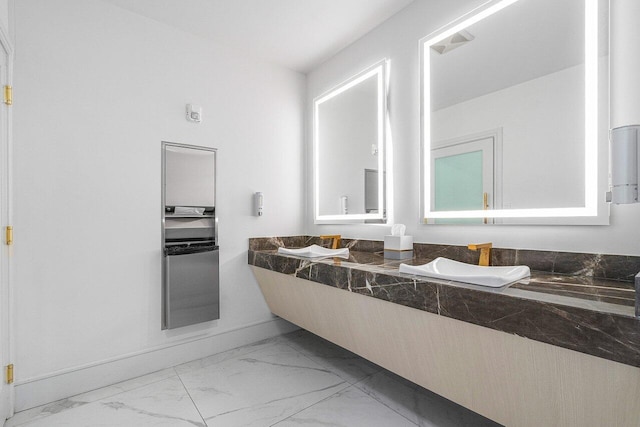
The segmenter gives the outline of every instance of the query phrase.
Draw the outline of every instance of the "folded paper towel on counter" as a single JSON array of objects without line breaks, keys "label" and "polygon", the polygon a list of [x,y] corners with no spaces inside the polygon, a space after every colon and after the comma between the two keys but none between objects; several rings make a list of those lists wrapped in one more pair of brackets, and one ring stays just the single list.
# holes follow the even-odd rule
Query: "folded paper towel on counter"
[{"label": "folded paper towel on counter", "polygon": [[176,206],[175,209],[174,214],[177,215],[203,215],[205,211],[205,208],[201,207],[186,207]]}]

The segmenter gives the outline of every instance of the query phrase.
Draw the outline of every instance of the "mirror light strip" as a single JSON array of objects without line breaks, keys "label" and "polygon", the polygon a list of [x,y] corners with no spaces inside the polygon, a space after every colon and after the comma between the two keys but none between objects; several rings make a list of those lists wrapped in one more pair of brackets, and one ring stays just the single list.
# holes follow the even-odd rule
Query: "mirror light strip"
[{"label": "mirror light strip", "polygon": [[481,218],[485,217],[498,218],[524,218],[547,217],[584,217],[593,216],[588,210],[582,207],[574,208],[545,208],[523,209],[505,209],[483,210],[455,211],[448,211],[428,212],[428,218]]},{"label": "mirror light strip", "polygon": [[385,92],[385,75],[383,65],[380,66],[380,71],[377,75],[377,86],[378,90],[377,103],[377,145],[378,167],[378,213],[381,219],[384,215],[384,187],[385,169],[384,165],[385,143],[385,105],[386,99]]},{"label": "mirror light strip", "polygon": [[318,105],[329,100],[362,82],[375,75],[380,73],[382,65],[380,65],[358,77],[352,80],[342,84],[342,85],[317,99],[314,103]]},{"label": "mirror light strip", "polygon": [[421,40],[422,88],[422,168],[423,220],[441,218],[531,218],[554,217],[596,217],[598,212],[598,95],[598,0],[584,0],[585,8],[585,177],[585,207],[557,208],[505,209],[462,211],[431,211],[431,191],[430,187],[431,171],[430,163],[431,145],[430,63],[430,47],[453,34],[513,4],[519,0],[502,0],[488,7],[489,2],[480,7],[481,11],[466,19],[443,30],[438,30],[436,35],[428,36]]},{"label": "mirror light strip", "polygon": [[598,0],[585,0],[585,209],[589,211],[592,216],[597,216],[598,185],[598,85]]}]

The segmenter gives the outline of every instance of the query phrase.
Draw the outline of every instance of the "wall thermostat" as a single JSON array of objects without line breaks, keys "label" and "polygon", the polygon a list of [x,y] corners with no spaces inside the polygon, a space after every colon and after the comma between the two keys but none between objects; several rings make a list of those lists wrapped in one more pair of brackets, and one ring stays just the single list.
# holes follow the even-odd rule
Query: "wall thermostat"
[{"label": "wall thermostat", "polygon": [[202,120],[202,107],[195,105],[191,104],[187,104],[186,107],[186,119],[189,121],[200,123]]}]

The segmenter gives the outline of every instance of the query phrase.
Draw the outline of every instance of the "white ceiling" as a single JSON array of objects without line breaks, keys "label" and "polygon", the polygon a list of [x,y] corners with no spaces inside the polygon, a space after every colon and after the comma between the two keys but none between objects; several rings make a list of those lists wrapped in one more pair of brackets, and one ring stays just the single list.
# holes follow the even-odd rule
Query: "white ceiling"
[{"label": "white ceiling", "polygon": [[181,0],[102,0],[138,14],[245,52],[253,56],[303,73],[309,71],[341,50],[411,3],[413,0]]}]

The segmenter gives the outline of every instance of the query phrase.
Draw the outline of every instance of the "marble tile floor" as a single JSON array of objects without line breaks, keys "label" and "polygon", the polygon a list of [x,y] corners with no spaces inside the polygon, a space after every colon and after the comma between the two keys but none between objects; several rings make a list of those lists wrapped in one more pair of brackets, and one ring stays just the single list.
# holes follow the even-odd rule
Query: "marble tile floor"
[{"label": "marble tile floor", "polygon": [[32,427],[149,426],[188,426],[213,427],[286,426],[413,427],[499,426],[493,422],[399,377],[353,354],[306,331],[301,330],[292,333],[215,355],[18,413],[6,422],[5,427],[26,426]]}]

